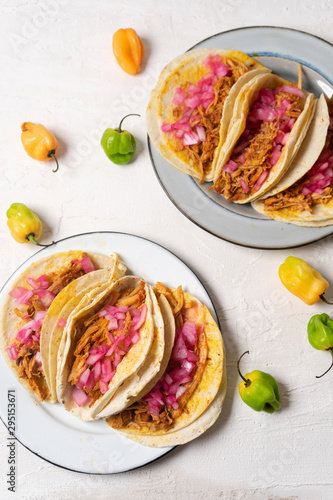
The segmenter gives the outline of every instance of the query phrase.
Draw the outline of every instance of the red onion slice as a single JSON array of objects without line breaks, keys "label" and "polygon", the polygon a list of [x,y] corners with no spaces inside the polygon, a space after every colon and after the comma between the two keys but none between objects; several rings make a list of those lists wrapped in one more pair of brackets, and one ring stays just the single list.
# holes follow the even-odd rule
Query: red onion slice
[{"label": "red onion slice", "polygon": [[10,296],[16,298],[15,302],[21,304],[28,304],[31,298],[33,297],[34,293],[32,290],[29,290],[23,287],[16,287],[12,290],[9,293]]},{"label": "red onion slice", "polygon": [[238,165],[235,161],[231,160],[229,160],[223,168],[223,170],[229,173],[233,173],[238,169]]},{"label": "red onion slice", "polygon": [[138,330],[142,327],[145,322],[147,314],[147,306],[145,303],[141,308],[140,312],[140,316],[133,317],[132,328],[137,331]]},{"label": "red onion slice", "polygon": [[91,372],[89,368],[87,368],[87,369],[83,371],[79,378],[77,383],[76,386],[82,389],[85,386],[89,379],[91,374]]},{"label": "red onion slice", "polygon": [[90,258],[87,256],[80,261],[82,267],[86,273],[89,273],[96,270],[96,269]]},{"label": "red onion slice", "polygon": [[115,341],[114,343],[106,353],[105,356],[107,357],[112,355],[118,345],[125,337],[124,333],[123,335],[122,333]]},{"label": "red onion slice", "polygon": [[303,98],[307,97],[306,96],[305,94],[302,90],[295,86],[291,85],[282,85],[274,90],[274,93],[275,95],[280,92],[283,92]]},{"label": "red onion slice", "polygon": [[245,194],[247,194],[248,193],[250,189],[248,185],[244,179],[240,177],[238,180]]},{"label": "red onion slice", "polygon": [[96,365],[96,363],[102,359],[105,355],[104,351],[99,353],[91,354],[90,355],[87,359],[85,363],[87,365]]},{"label": "red onion slice", "polygon": [[42,290],[38,295],[38,297],[40,301],[46,309],[48,309],[53,301],[55,297],[55,294],[48,290]]},{"label": "red onion slice", "polygon": [[104,394],[108,391],[109,385],[108,387],[108,383],[104,382],[102,381],[104,380],[100,380],[99,382],[100,386],[100,390],[102,394]]},{"label": "red onion slice", "polygon": [[254,187],[254,191],[258,191],[260,189],[267,178],[269,174],[269,170],[264,170],[259,177]]},{"label": "red onion slice", "polygon": [[12,346],[6,349],[6,351],[10,359],[14,361],[18,358],[18,349],[16,345],[14,343]]},{"label": "red onion slice", "polygon": [[73,398],[76,404],[80,407],[84,405],[89,401],[89,397],[87,395],[82,389],[75,386],[73,386],[71,392]]}]

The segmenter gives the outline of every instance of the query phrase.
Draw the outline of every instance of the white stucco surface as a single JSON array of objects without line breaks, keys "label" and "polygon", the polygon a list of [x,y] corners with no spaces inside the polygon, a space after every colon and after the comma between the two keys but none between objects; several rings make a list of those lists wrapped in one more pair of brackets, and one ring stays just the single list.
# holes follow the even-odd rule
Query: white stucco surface
[{"label": "white stucco surface", "polygon": [[[127,166],[116,166],[109,162],[99,144],[101,134],[107,126],[115,127],[125,113],[145,113],[150,91],[165,64],[198,42],[216,33],[241,27],[259,25],[288,27],[308,32],[333,43],[333,4],[327,0],[307,1],[222,0],[116,1],[13,0],[0,2],[1,119],[0,124],[0,287],[17,267],[37,250],[31,245],[20,245],[11,238],[6,223],[6,211],[12,202],[23,202],[41,216],[44,227],[44,241],[58,240],[75,234],[94,231],[117,231],[135,234],[155,241],[175,253],[195,271],[207,288],[217,309],[227,353],[228,389],[223,411],[215,426],[198,439],[178,448],[157,462],[134,471],[108,476],[84,475],[65,470],[45,461],[19,444],[17,448],[17,490],[15,494],[7,491],[7,429],[0,423],[0,497],[31,500],[108,499],[233,499],[331,499],[333,495],[332,473],[333,453],[332,409],[333,399],[332,372],[322,379],[315,379],[329,364],[331,355],[314,350],[307,341],[306,326],[311,315],[320,312],[333,313],[332,305],[316,304],[310,308],[283,288],[277,274],[278,267],[288,255],[295,255],[311,263],[333,284],[332,237],[301,248],[277,251],[252,249],[234,245],[205,232],[182,215],[164,193],[153,171],[147,148],[146,131],[143,118],[129,117],[126,126],[138,138],[136,159]],[[237,358],[248,348],[252,354],[243,360],[244,371],[256,368],[270,372],[279,382],[282,399],[281,410],[272,415],[254,412],[243,403],[238,394]],[[23,121],[39,122],[51,129],[59,140],[59,172],[51,173],[52,165],[35,161],[25,154],[20,141],[20,126]],[[135,78],[125,74],[116,64],[112,50],[112,35],[118,28],[134,27],[143,39],[146,50],[142,71]]]}]

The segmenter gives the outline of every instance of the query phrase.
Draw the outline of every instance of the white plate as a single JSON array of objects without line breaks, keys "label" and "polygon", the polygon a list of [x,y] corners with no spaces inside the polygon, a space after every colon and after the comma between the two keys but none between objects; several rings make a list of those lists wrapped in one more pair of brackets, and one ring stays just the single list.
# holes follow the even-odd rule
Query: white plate
[{"label": "white plate", "polygon": [[[103,421],[91,422],[82,422],[68,412],[59,404],[38,403],[18,382],[2,357],[0,356],[0,415],[2,422],[7,423],[7,391],[14,388],[16,392],[16,438],[27,448],[40,457],[54,464],[77,472],[107,474],[131,470],[151,462],[170,452],[173,448],[154,448],[146,447],[120,436]],[[28,265],[41,258],[56,252],[71,250],[82,250],[109,254],[115,251],[127,267],[129,272],[139,276],[153,284],[159,281],[171,286],[181,285],[206,304],[213,314],[217,318],[213,304],[204,286],[191,269],[175,255],[161,246],[149,240],[125,233],[103,232],[76,235],[59,241],[49,248],[42,249],[21,265],[2,288],[0,295],[0,302],[11,289],[13,282]]]},{"label": "white plate", "polygon": [[[333,226],[318,228],[306,228],[279,222],[269,219],[254,211],[250,204],[242,205],[225,202],[224,198],[208,190],[211,184],[205,183],[201,186],[190,177],[170,165],[155,149],[148,138],[149,151],[155,172],[165,192],[180,211],[193,222],[214,235],[231,242],[255,248],[289,248],[314,242],[333,233]],[[318,96],[323,92],[330,98],[333,93],[333,66],[327,63],[333,59],[333,45],[315,36],[302,32],[285,28],[271,27],[248,27],[220,33],[200,42],[192,48],[214,48],[235,49],[249,54],[279,75],[290,81],[297,81],[297,62],[301,63],[303,68],[303,87]]]}]

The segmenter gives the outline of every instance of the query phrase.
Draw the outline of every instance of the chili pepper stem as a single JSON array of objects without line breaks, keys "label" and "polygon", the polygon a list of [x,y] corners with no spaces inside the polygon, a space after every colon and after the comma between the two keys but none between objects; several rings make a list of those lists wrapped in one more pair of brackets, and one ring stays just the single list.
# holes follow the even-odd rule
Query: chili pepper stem
[{"label": "chili pepper stem", "polygon": [[240,376],[243,380],[245,382],[245,386],[248,387],[251,385],[251,381],[249,379],[245,379],[245,378],[240,371],[239,365],[240,363],[240,361],[245,354],[249,354],[249,351],[245,351],[240,357],[237,363],[237,369]]},{"label": "chili pepper stem", "polygon": [[115,130],[120,133],[122,132],[122,131],[121,127],[124,120],[126,118],[129,116],[137,116],[141,117],[140,116],[139,114],[128,114],[124,116],[120,122],[119,127],[116,129]]},{"label": "chili pepper stem", "polygon": [[316,376],[316,378],[320,378],[322,377],[330,371],[333,366],[333,348],[329,348],[331,349],[327,349],[331,351],[332,358],[332,362],[330,366],[322,375],[318,376]]},{"label": "chili pepper stem", "polygon": [[59,168],[58,160],[57,159],[55,155],[55,150],[53,150],[48,153],[48,157],[51,157],[55,160],[56,164],[56,169],[51,171],[56,172],[57,172]]},{"label": "chili pepper stem", "polygon": [[327,304],[332,305],[333,305],[333,303],[328,301],[327,300],[324,296],[324,294],[321,294],[320,297],[321,300]]},{"label": "chili pepper stem", "polygon": [[42,247],[46,247],[51,246],[54,244],[54,240],[52,243],[48,244],[41,244],[37,242],[35,238],[35,234],[34,233],[30,233],[26,238],[28,240],[32,243],[36,245]]}]

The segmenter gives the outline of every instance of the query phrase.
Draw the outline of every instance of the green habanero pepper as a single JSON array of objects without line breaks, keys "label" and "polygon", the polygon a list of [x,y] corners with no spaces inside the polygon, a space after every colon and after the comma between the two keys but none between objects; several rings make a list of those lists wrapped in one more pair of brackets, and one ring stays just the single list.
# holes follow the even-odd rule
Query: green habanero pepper
[{"label": "green habanero pepper", "polygon": [[327,351],[331,351],[332,357],[332,362],[329,368],[321,375],[315,378],[320,378],[326,374],[333,366],[333,322],[327,314],[323,313],[324,314],[317,314],[311,317],[308,324],[307,329],[308,335],[308,339],[310,343],[315,349],[320,350]]},{"label": "green habanero pepper", "polygon": [[277,382],[271,375],[261,371],[255,370],[243,376],[240,371],[239,366],[240,361],[245,354],[250,353],[247,350],[239,359],[237,365],[238,373],[243,380],[239,385],[239,393],[243,401],[249,406],[256,411],[264,411],[268,413],[272,413],[280,408],[281,399]]},{"label": "green habanero pepper", "polygon": [[121,121],[118,128],[112,129],[113,128],[106,129],[102,136],[101,143],[103,149],[108,157],[113,163],[118,164],[127,164],[130,160],[134,154],[136,150],[136,142],[134,136],[127,131],[121,129],[122,124],[124,119],[129,116],[141,116],[137,114],[127,114]]},{"label": "green habanero pepper", "polygon": [[8,209],[6,214],[8,219],[7,224],[13,238],[20,243],[32,243],[39,246],[51,246],[54,242],[48,245],[43,245],[37,242],[41,235],[42,231],[42,223],[38,216],[22,203],[13,203]]}]

